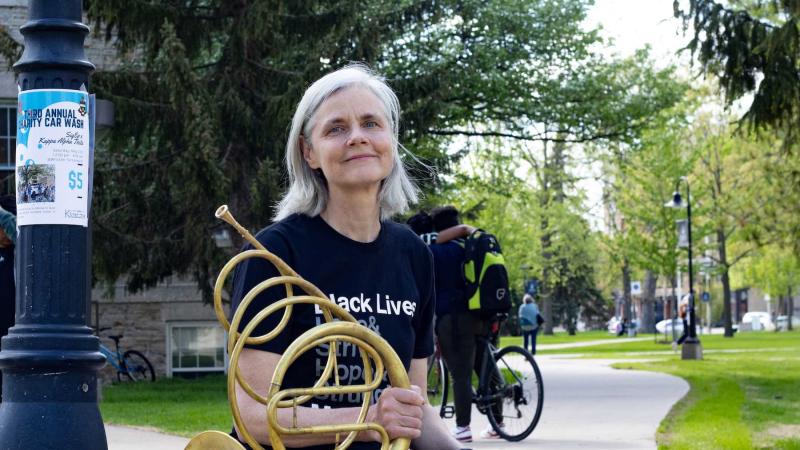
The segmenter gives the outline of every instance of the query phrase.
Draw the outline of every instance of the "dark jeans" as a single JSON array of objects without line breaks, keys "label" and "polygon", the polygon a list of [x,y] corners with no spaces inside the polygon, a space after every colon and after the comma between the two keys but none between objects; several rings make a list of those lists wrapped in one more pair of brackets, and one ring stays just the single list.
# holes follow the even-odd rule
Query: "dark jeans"
[{"label": "dark jeans", "polygon": [[682,345],[684,341],[688,338],[689,330],[689,325],[686,319],[682,319],[683,327],[683,331],[677,342],[678,345]]},{"label": "dark jeans", "polygon": [[[523,337],[523,348],[529,351],[532,355],[536,355],[536,340],[538,333],[539,329],[538,327],[534,329],[529,331],[522,331]],[[530,347],[528,346],[530,341]]]},{"label": "dark jeans", "polygon": [[455,407],[456,423],[459,427],[469,426],[471,419],[472,392],[471,379],[476,359],[476,343],[475,338],[479,320],[468,312],[446,314],[438,319],[437,323],[436,332],[442,355],[452,380],[453,395]]},{"label": "dark jeans", "polygon": [[[473,370],[477,373],[480,369],[484,348],[476,345],[476,336],[485,336],[488,331],[488,322],[469,312],[458,312],[444,315],[437,320],[436,332],[442,355],[451,377],[457,426],[465,427],[470,425],[472,405],[473,391],[471,382]],[[500,418],[500,409],[494,414]]]}]

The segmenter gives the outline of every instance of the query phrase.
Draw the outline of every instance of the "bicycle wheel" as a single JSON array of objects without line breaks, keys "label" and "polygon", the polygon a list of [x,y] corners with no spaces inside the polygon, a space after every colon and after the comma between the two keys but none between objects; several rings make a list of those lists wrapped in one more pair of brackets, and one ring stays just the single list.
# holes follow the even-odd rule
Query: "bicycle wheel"
[{"label": "bicycle wheel", "polygon": [[509,346],[501,349],[494,355],[497,368],[502,376],[502,380],[499,386],[492,386],[493,393],[502,408],[502,426],[496,416],[489,411],[487,416],[492,427],[503,438],[509,441],[519,441],[527,437],[535,428],[540,418],[543,405],[543,384],[540,371],[532,355],[521,347]]},{"label": "bicycle wheel", "polygon": [[131,350],[124,353],[122,361],[123,369],[125,369],[124,373],[131,381],[144,381],[146,380],[155,381],[155,375],[154,370],[151,364],[144,355],[139,352],[134,350]]},{"label": "bicycle wheel", "polygon": [[441,402],[441,398],[444,387],[444,364],[440,357],[432,356],[429,361],[427,379],[427,391],[429,402],[433,405],[439,405]]}]

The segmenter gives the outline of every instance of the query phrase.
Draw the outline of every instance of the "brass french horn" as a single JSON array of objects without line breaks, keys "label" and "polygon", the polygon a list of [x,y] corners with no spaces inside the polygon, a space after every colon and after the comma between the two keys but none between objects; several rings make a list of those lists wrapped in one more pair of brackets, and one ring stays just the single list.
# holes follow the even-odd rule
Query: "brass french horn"
[{"label": "brass french horn", "polygon": [[[388,343],[380,336],[358,323],[350,313],[331,301],[315,286],[301,277],[281,259],[269,251],[233,218],[225,204],[217,209],[215,216],[233,226],[256,250],[248,250],[234,256],[222,269],[215,284],[214,295],[215,314],[222,327],[228,332],[227,346],[230,359],[227,382],[228,398],[234,422],[241,438],[255,450],[264,450],[247,429],[242,419],[235,393],[236,382],[252,398],[266,407],[266,418],[271,446],[277,450],[285,450],[281,436],[315,433],[336,434],[337,450],[347,449],[360,431],[377,431],[382,437],[382,449],[407,450],[411,442],[407,439],[397,439],[390,442],[387,432],[379,424],[365,422],[373,391],[379,387],[385,369],[391,386],[409,388],[410,382],[402,362]],[[286,349],[275,369],[267,396],[260,395],[239,375],[238,362],[245,344],[262,344],[272,339],[282,331],[290,319],[293,307],[298,304],[315,304],[321,308],[325,322],[305,332]],[[297,408],[316,395],[365,393],[357,423],[306,427],[296,426]],[[249,258],[264,258],[276,267],[280,275],[261,282],[246,294],[229,323],[222,307],[222,293],[225,280],[236,265]],[[287,368],[302,354],[322,344],[329,344],[328,357],[324,371],[312,388],[280,390]],[[362,358],[364,377],[364,385],[340,385],[336,368],[336,342],[347,342],[358,347]],[[231,436],[218,431],[206,431],[194,437],[185,450],[244,450],[243,446]],[[282,285],[286,289],[286,297],[263,309],[238,333],[244,312],[259,294],[270,287]],[[261,321],[283,309],[283,316],[276,328],[261,336],[251,336]],[[293,426],[281,425],[278,420],[278,408],[293,408]],[[307,295],[294,295],[294,287],[302,289]],[[333,385],[326,385],[332,374],[334,379]],[[340,443],[338,437],[343,433],[348,434]]]}]

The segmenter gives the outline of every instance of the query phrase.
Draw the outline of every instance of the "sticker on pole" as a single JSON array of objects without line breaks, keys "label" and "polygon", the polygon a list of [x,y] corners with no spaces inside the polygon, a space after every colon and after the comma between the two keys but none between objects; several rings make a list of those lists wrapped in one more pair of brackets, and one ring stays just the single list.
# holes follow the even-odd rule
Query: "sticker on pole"
[{"label": "sticker on pole", "polygon": [[71,90],[47,89],[20,92],[18,96],[16,166],[17,225],[58,224],[88,226],[89,164],[90,153],[89,96],[87,92]]}]

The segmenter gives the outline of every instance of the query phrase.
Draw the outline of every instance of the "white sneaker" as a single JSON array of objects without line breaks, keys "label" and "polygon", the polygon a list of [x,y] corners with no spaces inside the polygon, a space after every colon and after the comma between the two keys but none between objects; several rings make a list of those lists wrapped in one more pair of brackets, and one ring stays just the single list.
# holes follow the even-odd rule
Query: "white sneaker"
[{"label": "white sneaker", "polygon": [[469,426],[464,427],[456,426],[451,432],[454,438],[460,442],[472,442],[473,440],[471,430]]},{"label": "white sneaker", "polygon": [[[490,424],[485,430],[481,432],[480,437],[486,439],[498,439],[502,437],[494,430],[494,429]],[[502,424],[499,424],[500,428],[504,428],[504,424],[500,423]]]}]

